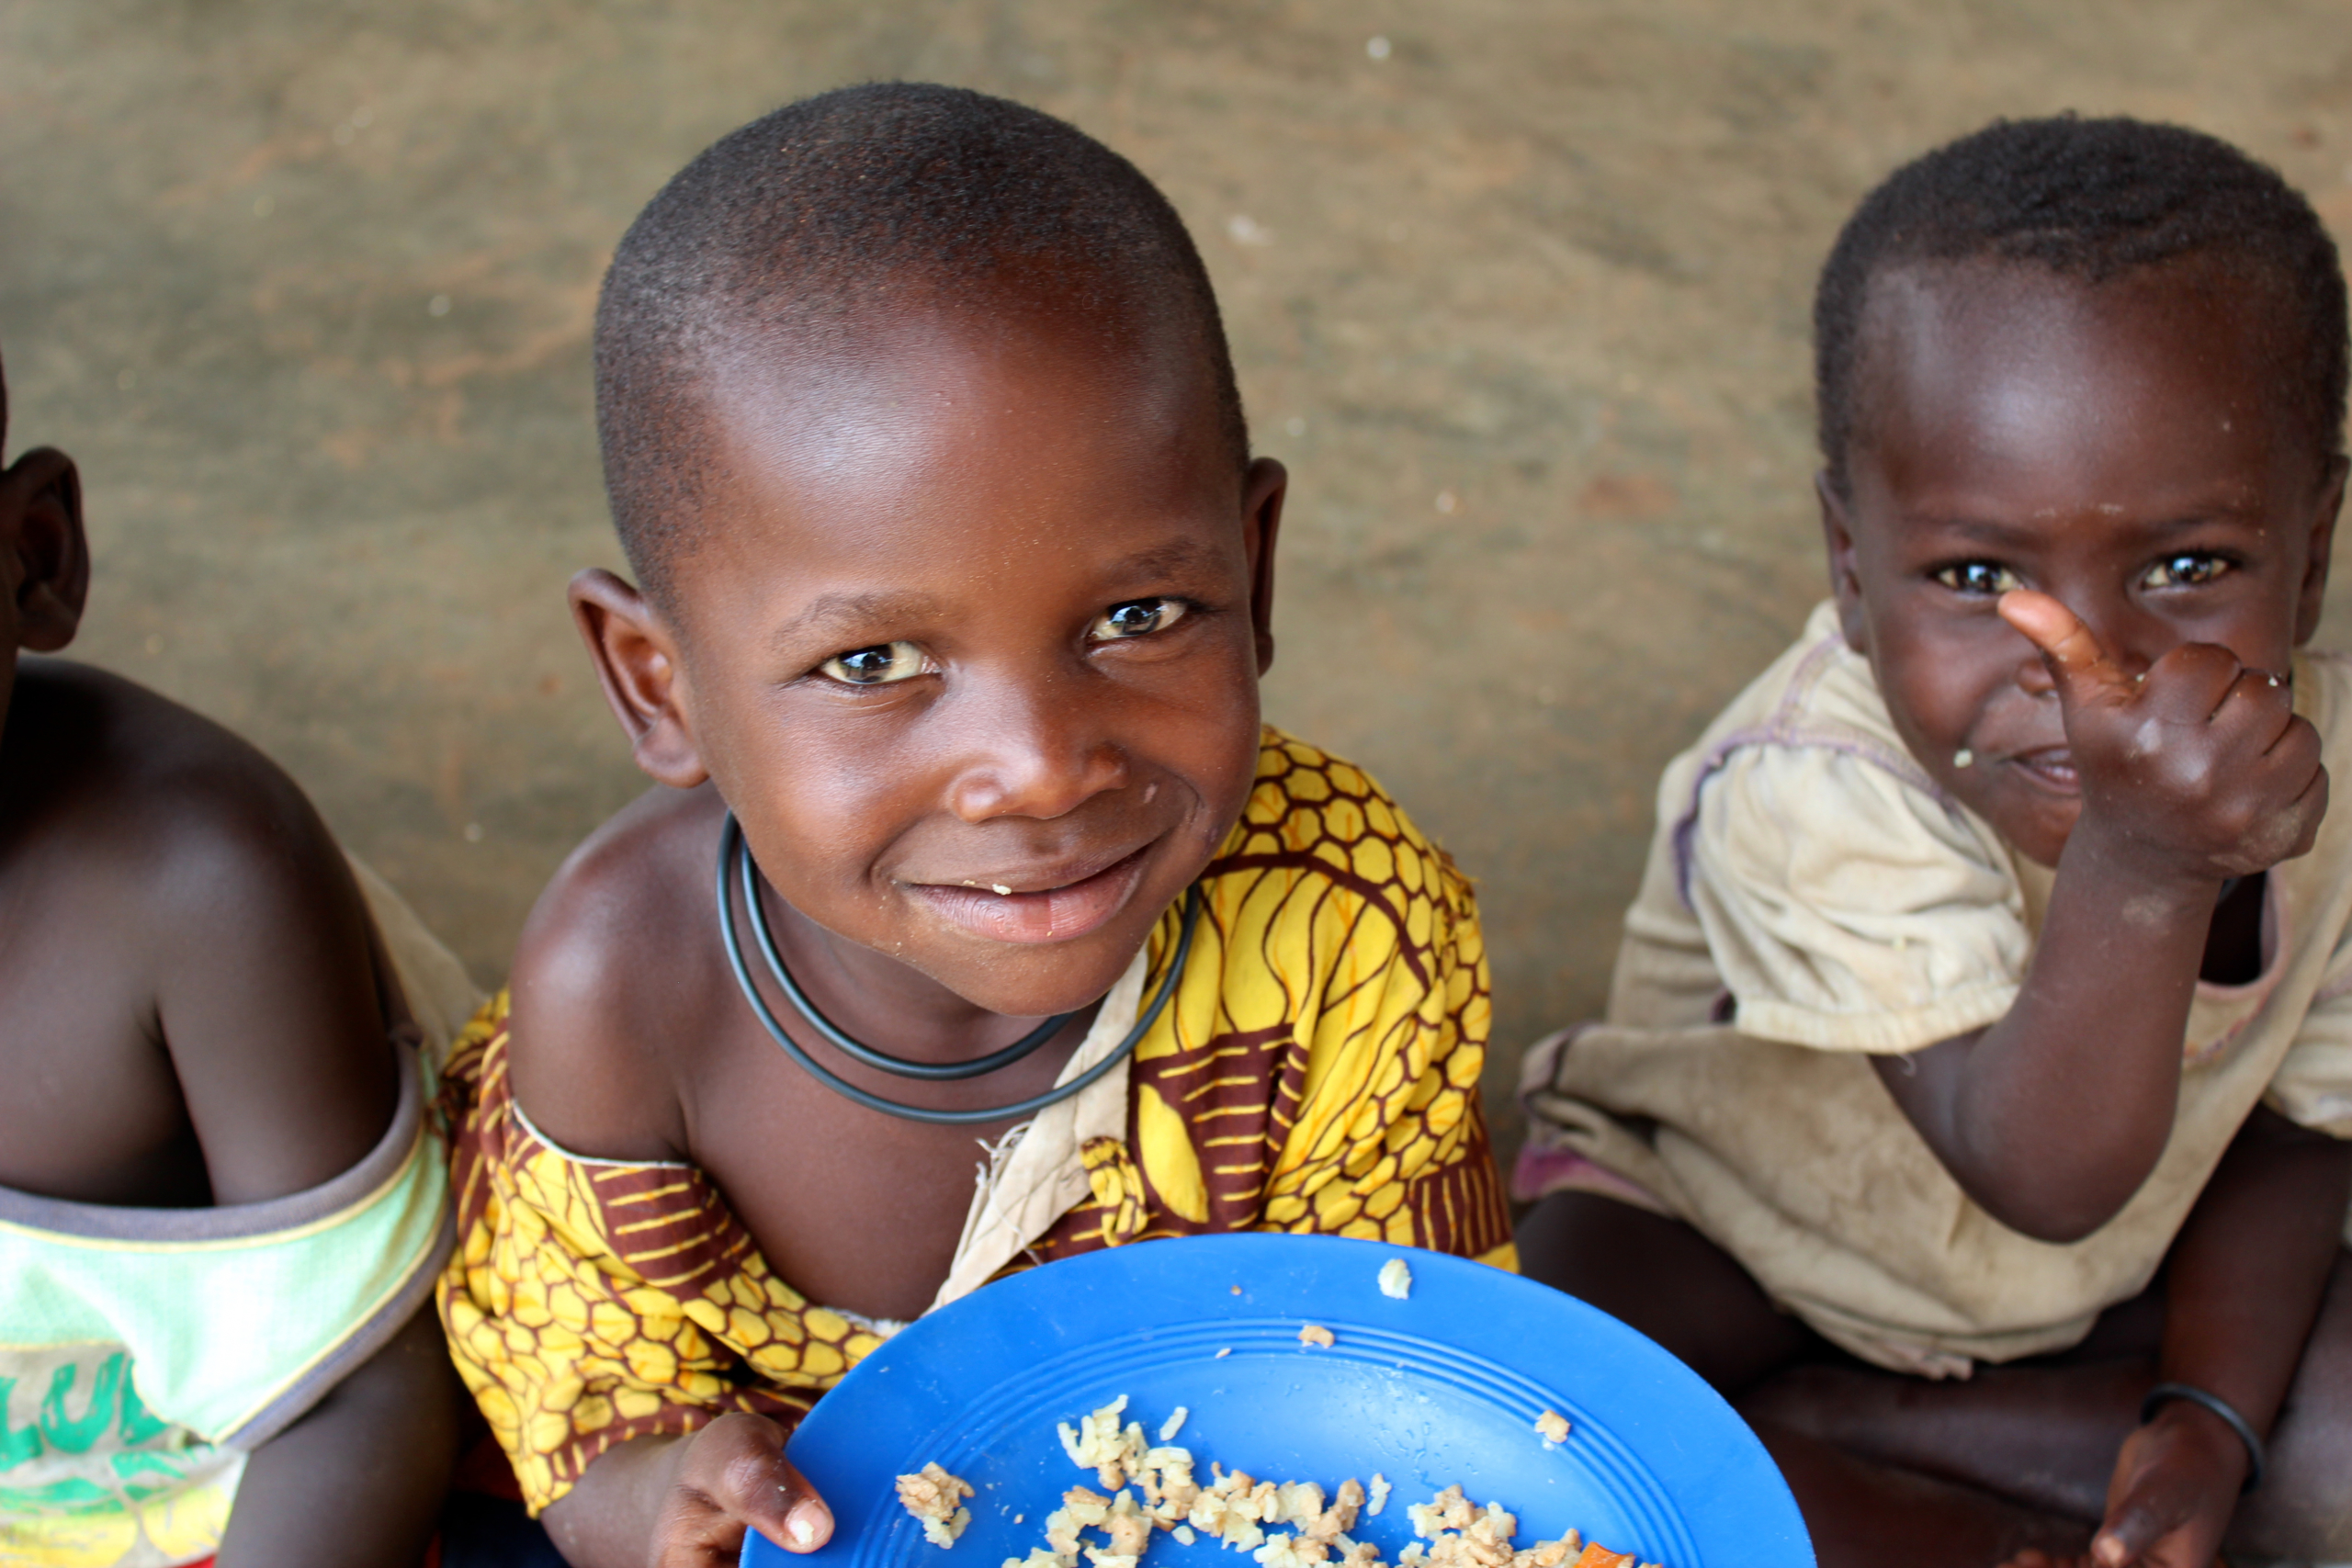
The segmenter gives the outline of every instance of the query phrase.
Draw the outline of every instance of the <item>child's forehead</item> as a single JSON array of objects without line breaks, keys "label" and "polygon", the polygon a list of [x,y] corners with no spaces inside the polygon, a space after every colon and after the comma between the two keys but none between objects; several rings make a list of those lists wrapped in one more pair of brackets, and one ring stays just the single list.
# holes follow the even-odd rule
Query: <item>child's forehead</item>
[{"label": "child's forehead", "polygon": [[907,317],[827,344],[779,344],[732,355],[709,368],[700,400],[709,451],[699,509],[706,562],[727,570],[811,581],[872,563],[887,571],[941,562],[1045,561],[1077,555],[1110,561],[1195,536],[1238,531],[1238,481],[1218,423],[1214,383],[1182,346],[997,314],[978,318]]},{"label": "child's forehead", "polygon": [[1955,422],[2020,438],[2037,430],[2122,426],[2201,409],[2217,422],[2292,427],[2278,393],[2279,318],[2272,290],[2210,265],[2161,265],[2097,282],[2063,276],[2037,264],[1972,263],[1905,267],[1874,283],[1864,319],[1860,380],[1882,440],[1925,439]]},{"label": "child's forehead", "polygon": [[898,492],[906,504],[939,503],[954,493],[974,501],[993,492],[1052,482],[1129,491],[1195,479],[1219,436],[1212,380],[1170,333],[1110,333],[1080,323],[993,313],[979,317],[913,316],[881,323],[840,342],[750,352],[716,365],[707,380],[704,411],[724,471],[764,483],[859,490],[869,505],[882,491]]},{"label": "child's forehead", "polygon": [[2213,267],[2158,265],[2096,283],[2062,276],[2036,264],[1968,264],[1906,268],[1874,285],[1865,325],[1860,383],[1867,412],[1857,455],[1873,474],[1941,513],[1977,505],[2019,516],[2045,509],[2070,527],[2099,528],[2101,517],[2257,503],[2285,465],[2301,466],[2307,436],[2281,402],[2272,302]]}]

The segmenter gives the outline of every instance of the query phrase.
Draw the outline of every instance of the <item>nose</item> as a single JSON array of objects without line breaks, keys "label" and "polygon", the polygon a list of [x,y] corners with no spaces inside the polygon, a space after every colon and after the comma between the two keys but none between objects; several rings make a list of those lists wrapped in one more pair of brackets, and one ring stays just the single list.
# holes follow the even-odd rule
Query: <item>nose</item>
[{"label": "nose", "polygon": [[948,791],[948,807],[960,818],[973,824],[1003,816],[1047,820],[1066,815],[1096,795],[1125,787],[1130,778],[1129,760],[1100,718],[1083,676],[1061,675],[989,682],[986,691],[968,690],[960,720],[967,732]]},{"label": "nose", "polygon": [[[2137,606],[2127,595],[2052,590],[2052,593],[2085,624],[2112,661],[2127,677],[2142,673],[2180,640],[2176,630]],[[2038,697],[2055,695],[2055,683],[2041,655],[2030,649],[2017,671],[2017,685],[2028,694]]]}]

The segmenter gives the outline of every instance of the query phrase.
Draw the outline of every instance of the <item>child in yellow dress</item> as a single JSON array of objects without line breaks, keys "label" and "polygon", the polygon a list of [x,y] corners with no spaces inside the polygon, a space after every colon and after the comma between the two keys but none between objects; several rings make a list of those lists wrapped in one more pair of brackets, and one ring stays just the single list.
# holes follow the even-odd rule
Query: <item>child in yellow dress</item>
[{"label": "child in yellow dress", "polygon": [[1510,1233],[1476,1096],[1489,1017],[1486,962],[1467,883],[1362,771],[1261,724],[1283,469],[1252,457],[1206,273],[1171,208],[1130,164],[1048,116],[966,91],[899,84],[843,90],[788,107],[719,141],[659,194],[619,246],[598,314],[599,418],[612,506],[638,584],[592,570],[571,588],[580,629],[640,766],[662,785],[595,833],[556,876],[526,931],[508,998],[485,1013],[449,1071],[461,1246],[440,1293],[453,1354],[548,1529],[572,1562],[730,1562],[750,1529],[797,1551],[825,1540],[831,1516],[780,1455],[790,1423],[900,1321],[1027,1264],[1158,1237],[1255,1228],[1359,1235],[1510,1262]]}]

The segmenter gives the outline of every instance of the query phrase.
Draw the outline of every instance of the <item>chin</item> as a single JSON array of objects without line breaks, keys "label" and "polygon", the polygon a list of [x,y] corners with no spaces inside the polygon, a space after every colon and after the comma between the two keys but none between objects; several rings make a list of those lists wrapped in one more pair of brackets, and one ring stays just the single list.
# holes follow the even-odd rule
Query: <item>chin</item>
[{"label": "chin", "polygon": [[1114,942],[1112,932],[1099,931],[1066,942],[1047,944],[1007,944],[979,964],[959,964],[929,970],[933,977],[974,1005],[1005,1016],[1026,1018],[1070,1012],[1093,1005],[1115,984],[1148,935],[1148,930],[1129,942]]}]

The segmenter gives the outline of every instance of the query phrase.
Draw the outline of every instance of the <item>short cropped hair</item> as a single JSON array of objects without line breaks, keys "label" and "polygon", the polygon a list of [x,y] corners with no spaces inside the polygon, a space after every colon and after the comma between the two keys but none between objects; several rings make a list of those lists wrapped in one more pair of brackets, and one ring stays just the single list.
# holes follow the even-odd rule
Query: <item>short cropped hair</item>
[{"label": "short cropped hair", "polygon": [[698,520],[712,455],[703,384],[714,358],[751,346],[789,356],[908,310],[984,309],[989,284],[1012,275],[1050,277],[1067,307],[1081,316],[1178,327],[1202,357],[1213,386],[1219,433],[1238,470],[1249,463],[1248,434],[1227,342],[1205,267],[1171,204],[1133,164],[1066,122],[1016,103],[956,87],[888,82],[840,89],[786,106],[727,135],[695,158],[649,203],[622,239],[603,285],[594,330],[598,427],[608,497],[622,546],[642,586],[659,601]]},{"label": "short cropped hair", "polygon": [[2293,357],[2279,366],[2281,412],[2305,425],[2316,457],[2342,457],[2346,393],[2346,289],[2336,247],[2309,203],[2276,172],[2216,137],[2183,128],[2121,118],[2082,118],[2070,115],[1995,124],[1938,149],[1896,171],[1864,199],[1838,237],[1819,279],[1814,315],[1818,435],[1828,480],[1840,497],[1848,494],[1848,457],[1862,427],[1856,407],[1863,321],[1872,279],[1908,264],[1978,259],[2036,264],[2095,286],[2125,273],[2192,254],[2205,254],[2277,290],[2291,320],[2281,323]]}]

